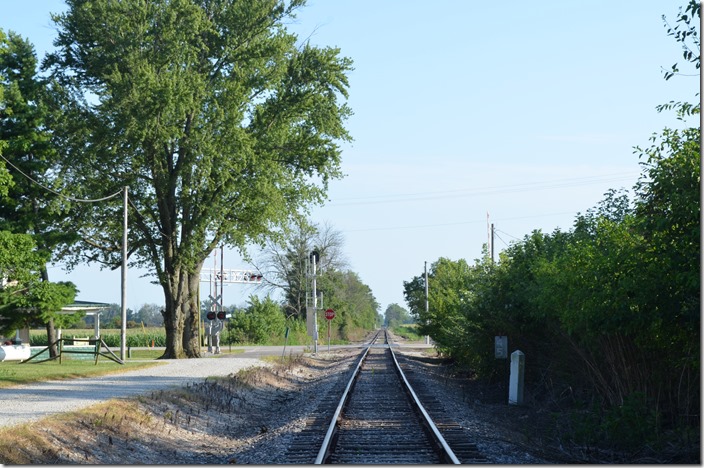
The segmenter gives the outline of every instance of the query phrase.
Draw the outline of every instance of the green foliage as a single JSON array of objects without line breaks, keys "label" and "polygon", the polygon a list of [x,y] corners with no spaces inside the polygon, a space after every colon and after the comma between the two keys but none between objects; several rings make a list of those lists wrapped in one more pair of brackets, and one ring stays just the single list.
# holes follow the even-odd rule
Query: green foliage
[{"label": "green foliage", "polygon": [[[342,235],[328,224],[321,226],[302,221],[291,225],[287,231],[288,235],[269,242],[263,265],[268,282],[272,288],[282,290],[284,295],[284,310],[287,317],[304,321],[307,314],[306,307],[306,294],[311,300],[310,272],[312,271],[309,258],[312,251],[316,250],[320,255],[316,264],[317,292],[324,300],[324,309],[333,308],[337,314],[331,324],[331,339],[346,340],[354,340],[362,338],[368,330],[375,328],[381,323],[378,313],[379,306],[369,287],[363,283],[357,274],[348,270],[342,253],[343,241]],[[328,324],[320,311],[318,317],[319,330],[327,330]]]},{"label": "green foliage", "polygon": [[[666,129],[652,137],[650,148],[636,148],[643,170],[632,201],[625,193],[610,190],[599,205],[578,216],[571,231],[546,234],[537,231],[504,250],[497,265],[484,258],[471,266],[441,258],[433,264],[429,276],[430,312],[424,312],[423,278],[419,276],[404,284],[406,300],[422,331],[435,339],[440,350],[487,378],[499,374],[503,363],[497,363],[490,346],[494,335],[507,335],[510,350],[521,349],[529,358],[526,378],[536,399],[562,399],[564,394],[571,395],[576,406],[587,401],[587,409],[575,409],[571,432],[573,440],[582,444],[637,451],[646,446],[665,446],[665,434],[688,434],[699,429],[700,401],[701,251],[701,128]],[[700,4],[691,0],[668,31],[683,47],[683,59],[700,68],[698,25]],[[672,110],[680,122],[700,113],[699,104],[672,102],[657,107],[657,111]],[[666,75],[667,80],[679,72],[676,64]]]},{"label": "green foliage", "polygon": [[412,323],[413,321],[408,311],[399,305],[394,303],[389,305],[386,310],[384,316],[384,325],[390,328],[393,328],[405,324]]},{"label": "green foliage", "polygon": [[0,172],[0,230],[18,234],[32,234],[36,249],[43,254],[43,262],[32,266],[32,277],[4,290],[0,305],[3,310],[3,319],[0,325],[6,333],[10,327],[40,323],[46,324],[48,333],[53,333],[54,322],[60,326],[67,326],[80,319],[80,315],[64,316],[56,314],[60,307],[72,301],[76,291],[74,285],[49,283],[46,266],[58,243],[72,243],[76,237],[75,230],[62,225],[65,221],[64,200],[54,196],[44,187],[55,187],[59,176],[56,166],[58,153],[53,143],[56,103],[65,97],[62,89],[54,82],[37,74],[38,62],[33,45],[12,31],[7,36],[0,34],[0,137],[3,162]]},{"label": "green foliage", "polygon": [[644,446],[656,447],[664,443],[657,415],[652,409],[644,395],[638,391],[625,398],[623,404],[603,410],[599,405],[594,405],[587,411],[573,411],[571,420],[572,427],[571,438],[578,445],[597,446],[636,452],[642,450]]},{"label": "green foliage", "polygon": [[618,447],[625,447],[631,449],[636,449],[646,444],[652,444],[656,442],[659,431],[658,426],[657,416],[650,406],[645,395],[639,392],[635,392],[625,397],[622,405],[611,408],[606,415],[604,423],[606,439]]},{"label": "green foliage", "polygon": [[[681,44],[683,52],[682,53],[683,59],[687,62],[694,65],[696,70],[700,70],[700,56],[699,21],[701,6],[700,2],[693,0],[689,0],[684,10],[680,7],[676,23],[674,26],[670,25],[667,20],[664,14],[662,18],[667,29],[667,35],[675,38],[675,40]],[[670,71],[665,72],[664,77],[667,81],[674,76],[679,74],[679,66],[675,62]]]},{"label": "green foliage", "polygon": [[283,291],[284,309],[287,317],[304,318],[306,314],[306,295],[310,288],[310,254],[314,249],[320,254],[316,267],[316,273],[324,277],[327,272],[342,271],[346,269],[346,261],[342,252],[344,241],[341,233],[337,231],[329,224],[319,225],[303,219],[297,220],[285,229],[280,235],[269,239],[262,263],[262,269],[266,271],[267,285],[272,289]]},{"label": "green foliage", "polygon": [[[378,312],[379,306],[369,287],[362,282],[358,274],[350,271],[329,271],[318,279],[319,291],[323,292],[325,300],[325,308],[332,308],[336,315],[331,324],[332,330],[330,335],[334,338],[339,338],[343,340],[358,340],[363,338],[368,331],[378,327],[381,323],[380,316]],[[318,312],[319,330],[327,330],[327,324],[323,314]]]},{"label": "green foliage", "polygon": [[156,304],[143,304],[136,313],[131,313],[129,316],[136,322],[144,324],[144,326],[163,326],[164,322],[162,313],[163,307]]},{"label": "green foliage", "polygon": [[[216,246],[225,244],[242,250],[250,243],[261,244],[312,204],[323,202],[329,180],[341,177],[339,142],[351,139],[343,125],[350,113],[345,103],[352,60],[340,56],[339,49],[296,45],[298,38],[284,28],[304,2],[224,0],[92,1],[68,0],[66,12],[54,17],[58,27],[57,51],[45,60],[48,72],[70,92],[62,107],[64,117],[55,138],[65,159],[60,166],[67,185],[94,198],[109,195],[129,186],[132,224],[129,238],[131,264],[150,268],[165,291],[165,320],[169,357],[196,356],[199,305],[195,301],[199,267]],[[77,262],[86,252],[97,261],[116,266],[121,258],[116,244],[122,230],[117,202],[75,206],[70,217],[85,242],[64,245],[65,262]]]},{"label": "green foliage", "polygon": [[396,335],[403,337],[405,339],[412,341],[418,341],[422,339],[422,336],[418,334],[418,329],[416,325],[399,325],[392,328],[392,332]]},{"label": "green foliage", "polygon": [[233,313],[227,324],[228,332],[232,334],[232,342],[242,344],[268,344],[284,334],[286,326],[286,320],[279,305],[268,296],[263,301],[253,294],[248,301],[248,305],[245,310],[237,311]]},{"label": "green foliage", "polygon": [[50,320],[56,320],[60,326],[68,326],[81,318],[81,314],[62,315],[58,314],[62,307],[74,301],[76,286],[69,282],[52,283],[47,281],[42,281],[39,272],[43,269],[47,254],[38,251],[33,237],[26,234],[13,234],[7,231],[0,231],[0,274],[9,282],[0,289],[0,334],[12,334],[15,329],[45,323]]},{"label": "green foliage", "polygon": [[502,363],[493,358],[493,335],[508,335],[510,351],[520,348],[530,359],[527,377],[537,397],[568,391],[603,403],[575,420],[574,436],[577,440],[631,450],[642,444],[661,442],[660,437],[667,429],[691,427],[699,415],[700,329],[700,129],[692,128],[678,131],[667,130],[655,139],[652,148],[640,150],[645,159],[643,176],[635,188],[636,198],[632,203],[624,193],[609,191],[598,206],[577,217],[570,232],[556,231],[548,235],[537,231],[504,250],[497,265],[485,258],[471,266],[441,258],[431,266],[429,274],[429,310],[426,314],[423,299],[424,279],[419,276],[404,284],[406,299],[423,332],[431,335],[439,350],[475,370],[482,377],[488,378],[500,373]]},{"label": "green foliage", "polygon": [[14,233],[33,234],[40,250],[51,253],[58,242],[69,242],[75,237],[74,231],[61,226],[65,213],[64,200],[55,196],[34,181],[41,181],[44,186],[54,186],[57,178],[55,171],[58,154],[52,141],[57,99],[61,99],[63,92],[57,84],[38,75],[38,62],[32,43],[10,31],[4,47],[0,47],[0,87],[3,91],[3,104],[0,108],[0,141],[4,141],[3,157],[12,163],[10,182],[6,185],[1,178],[0,183],[9,190],[0,199],[0,228]]}]

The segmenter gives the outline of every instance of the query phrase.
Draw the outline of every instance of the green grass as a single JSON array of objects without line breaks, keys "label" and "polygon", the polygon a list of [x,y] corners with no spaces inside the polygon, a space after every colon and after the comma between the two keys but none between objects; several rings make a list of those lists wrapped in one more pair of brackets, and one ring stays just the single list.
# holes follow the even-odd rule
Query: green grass
[{"label": "green grass", "polygon": [[[57,360],[42,362],[33,362],[21,363],[17,361],[0,362],[0,388],[5,388],[10,386],[52,380],[59,380],[98,376],[121,372],[163,364],[165,362],[153,361],[163,355],[164,349],[133,349],[125,364],[121,365],[101,356],[96,366],[93,356],[88,359],[81,359],[69,355],[63,356],[61,363]],[[221,347],[221,355],[210,355],[206,353],[207,348],[203,348],[203,357],[220,357],[234,354],[245,353],[244,349],[236,349],[230,350],[225,347]],[[135,359],[140,361],[131,361]]]},{"label": "green grass", "polygon": [[395,334],[403,337],[408,340],[413,341],[419,341],[423,339],[423,337],[417,333],[417,324],[407,324],[394,327],[391,331]]},{"label": "green grass", "polygon": [[123,372],[161,364],[157,361],[139,362],[128,362],[123,365],[101,358],[97,364],[93,361],[85,361],[65,359],[60,364],[58,360],[39,363],[21,363],[16,361],[0,362],[0,388],[23,384],[52,380],[61,380],[82,377],[91,377]]},{"label": "green grass", "polygon": [[164,349],[134,349],[129,351],[127,359],[156,359],[160,357],[164,354]]}]

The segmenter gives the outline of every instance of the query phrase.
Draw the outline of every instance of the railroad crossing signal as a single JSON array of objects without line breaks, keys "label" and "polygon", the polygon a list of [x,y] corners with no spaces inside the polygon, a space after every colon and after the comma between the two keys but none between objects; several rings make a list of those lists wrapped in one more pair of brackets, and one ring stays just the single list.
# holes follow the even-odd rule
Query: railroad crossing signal
[{"label": "railroad crossing signal", "polygon": [[325,312],[325,317],[327,320],[331,320],[334,319],[335,315],[335,313],[333,309],[327,309]]},{"label": "railroad crossing signal", "polygon": [[214,278],[217,282],[226,283],[260,284],[263,282],[263,276],[260,272],[253,270],[219,269],[212,269],[202,268],[200,274],[201,281],[210,281]]},{"label": "railroad crossing signal", "polygon": [[214,306],[221,309],[222,308],[221,299],[222,299],[221,295],[216,295],[218,296],[214,298],[212,295],[209,295],[209,298]]},{"label": "railroad crossing signal", "polygon": [[206,318],[209,320],[215,320],[216,317],[221,320],[225,320],[225,313],[222,309],[221,303],[222,299],[221,295],[217,295],[215,298],[211,295],[209,295],[209,299],[210,299],[212,303],[211,307],[214,309],[206,314]]}]

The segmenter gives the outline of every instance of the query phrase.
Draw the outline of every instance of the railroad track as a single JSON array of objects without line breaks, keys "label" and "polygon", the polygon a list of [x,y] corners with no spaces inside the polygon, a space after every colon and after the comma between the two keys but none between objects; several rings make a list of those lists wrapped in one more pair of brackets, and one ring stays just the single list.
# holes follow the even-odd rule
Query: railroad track
[{"label": "railroad track", "polygon": [[[380,464],[437,464],[480,463],[485,461],[474,444],[470,442],[461,427],[446,417],[439,402],[424,391],[419,395],[412,389],[391,348],[387,342],[386,334],[383,330],[372,341],[350,372],[347,379],[341,379],[337,386],[326,395],[315,414],[310,415],[306,423],[306,428],[295,437],[288,451],[287,463]],[[423,399],[430,403],[430,412],[425,410]],[[439,426],[431,419],[430,413],[440,420]],[[459,448],[458,456],[453,450],[453,445]]]}]

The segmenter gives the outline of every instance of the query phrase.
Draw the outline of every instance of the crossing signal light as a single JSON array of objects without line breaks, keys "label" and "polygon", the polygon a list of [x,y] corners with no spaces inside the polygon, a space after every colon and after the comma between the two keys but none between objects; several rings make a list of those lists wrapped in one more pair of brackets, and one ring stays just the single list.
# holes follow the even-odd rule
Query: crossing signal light
[{"label": "crossing signal light", "polygon": [[219,311],[217,314],[217,318],[220,320],[224,320],[226,316],[225,312],[223,311]]},{"label": "crossing signal light", "polygon": [[245,276],[245,280],[247,280],[251,282],[259,282],[263,279],[263,275],[259,273],[253,272],[247,272]]},{"label": "crossing signal light", "polygon": [[206,314],[207,319],[210,320],[214,320],[216,317],[216,313],[211,311]]}]

